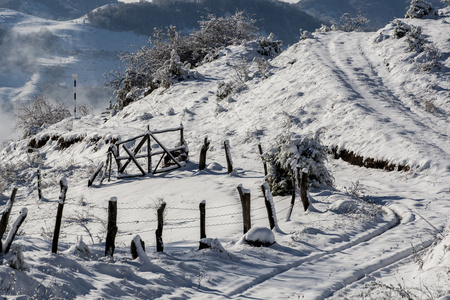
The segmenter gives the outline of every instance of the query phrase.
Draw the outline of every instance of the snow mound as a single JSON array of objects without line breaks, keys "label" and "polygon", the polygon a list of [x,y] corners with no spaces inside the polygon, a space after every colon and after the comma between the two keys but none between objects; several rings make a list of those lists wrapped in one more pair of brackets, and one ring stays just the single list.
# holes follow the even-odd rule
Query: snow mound
[{"label": "snow mound", "polygon": [[269,246],[275,243],[275,238],[274,234],[269,228],[263,227],[253,227],[245,234],[244,238],[246,242],[250,245],[257,247],[258,247],[265,246],[263,247]]},{"label": "snow mound", "polygon": [[334,202],[330,204],[328,209],[333,212],[336,213],[346,213],[350,211],[352,211],[356,209],[358,205],[356,202],[357,201],[351,200],[346,199],[344,200],[339,200]]}]

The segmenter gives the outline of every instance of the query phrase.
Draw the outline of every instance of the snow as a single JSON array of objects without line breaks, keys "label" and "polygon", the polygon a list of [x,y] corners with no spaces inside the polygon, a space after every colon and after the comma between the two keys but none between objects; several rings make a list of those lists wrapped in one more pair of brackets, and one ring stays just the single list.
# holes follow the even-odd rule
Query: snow
[{"label": "snow", "polygon": [[[429,292],[436,298],[449,295],[449,276],[450,146],[448,134],[450,46],[448,38],[450,11],[447,7],[436,19],[411,19],[401,21],[422,28],[422,32],[441,52],[442,69],[429,72],[418,71],[415,61],[417,53],[407,52],[407,40],[392,38],[393,23],[373,33],[341,32],[317,33],[287,49],[271,61],[267,80],[258,75],[256,65],[251,63],[257,52],[249,47],[236,45],[226,48],[218,59],[197,68],[199,76],[156,91],[111,117],[97,115],[67,119],[44,130],[36,138],[59,136],[68,140],[83,139],[62,150],[52,138],[35,153],[27,153],[29,139],[14,141],[0,152],[0,164],[15,164],[20,175],[15,207],[28,207],[28,215],[12,245],[20,246],[26,269],[12,269],[6,258],[2,258],[0,268],[0,289],[2,296],[76,299],[189,298],[202,299],[271,298],[290,299],[361,299],[398,298],[405,292],[419,299]],[[271,232],[261,188],[265,178],[257,144],[265,148],[287,131],[302,135],[320,133],[321,142],[329,148],[352,151],[358,155],[410,167],[408,171],[391,171],[359,167],[329,156],[326,166],[335,179],[335,186],[308,190],[315,208],[304,213],[298,194],[290,221],[284,219],[292,197],[273,196],[279,228]],[[184,127],[184,138],[190,147],[189,160],[184,167],[162,174],[118,180],[114,162],[112,180],[87,186],[88,179],[106,157],[112,137],[124,141],[145,133],[148,125],[153,130],[177,128],[181,122]],[[219,82],[233,80],[233,61],[249,60],[250,74],[245,89],[226,100],[218,101],[215,93]],[[237,189],[239,185],[251,192],[251,230],[245,235],[276,243],[268,247],[253,247],[243,242],[242,209]],[[58,203],[59,179],[64,176],[68,183],[58,255],[50,254],[52,230]],[[104,257],[108,202],[115,198],[118,208],[116,246],[113,257]],[[43,194],[46,201],[37,201],[35,169],[26,164],[35,155],[42,159]],[[213,248],[199,250],[199,203],[206,203],[206,240]],[[156,253],[157,209],[165,202],[163,238],[164,252]],[[198,158],[205,135],[212,141],[207,156],[208,169],[198,171]],[[146,251],[133,261],[129,252],[130,242],[138,237],[146,243]],[[224,139],[232,145],[234,175],[228,176],[225,167]],[[161,134],[157,140],[171,148],[179,142],[179,136]],[[93,60],[78,58],[79,69],[87,68]],[[97,44],[106,43],[109,36],[98,32]],[[434,112],[424,108],[427,99],[435,106]],[[63,74],[81,73],[67,66]],[[8,199],[0,198],[0,204],[5,205]],[[13,208],[11,218],[20,213]],[[10,185],[3,194],[9,195]]]}]

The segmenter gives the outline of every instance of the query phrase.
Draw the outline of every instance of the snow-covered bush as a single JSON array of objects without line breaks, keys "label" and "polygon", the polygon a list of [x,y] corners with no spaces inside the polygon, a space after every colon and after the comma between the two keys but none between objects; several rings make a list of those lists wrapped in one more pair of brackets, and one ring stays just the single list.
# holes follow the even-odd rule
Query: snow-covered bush
[{"label": "snow-covered bush", "polygon": [[107,85],[114,87],[117,103],[115,109],[121,109],[130,103],[150,93],[155,89],[161,86],[167,88],[176,81],[195,77],[195,73],[189,69],[202,64],[205,60],[210,61],[218,57],[221,48],[234,44],[243,43],[256,37],[257,28],[253,26],[254,21],[246,17],[243,12],[236,12],[235,14],[224,17],[218,17],[211,15],[206,19],[199,22],[200,29],[186,36],[182,36],[175,26],[169,26],[164,30],[156,28],[147,46],[140,47],[136,52],[124,54],[119,58],[127,65],[125,75],[115,70],[106,74]]},{"label": "snow-covered bush", "polygon": [[15,119],[15,128],[22,131],[24,137],[28,137],[40,132],[45,125],[51,125],[57,123],[70,116],[70,111],[61,103],[57,102],[53,103],[44,96],[40,95],[31,100],[28,104],[16,107],[14,115]]},{"label": "snow-covered bush", "polygon": [[197,78],[197,75],[195,71],[190,70],[190,64],[181,62],[180,58],[176,50],[174,48],[171,53],[171,57],[164,64],[164,65],[155,72],[155,77],[154,81],[160,86],[167,88],[172,85],[175,80],[183,80],[191,78]]},{"label": "snow-covered bush", "polygon": [[424,45],[427,41],[424,35],[422,35],[422,29],[420,26],[416,26],[408,24],[398,19],[397,19],[392,22],[394,26],[391,37],[395,39],[400,39],[405,37],[408,44],[407,51],[410,52],[421,52]]},{"label": "snow-covered bush", "polygon": [[264,56],[274,57],[280,53],[282,52],[282,41],[280,40],[274,40],[274,34],[270,33],[268,37],[266,38],[262,36],[259,37],[257,41],[259,46],[258,53]]},{"label": "snow-covered bush", "polygon": [[420,54],[416,56],[414,60],[416,64],[418,72],[429,72],[434,70],[438,70],[441,68],[441,64],[439,60],[442,56],[441,52],[439,50],[433,43],[431,43],[423,45],[423,50]]},{"label": "snow-covered bush", "polygon": [[348,32],[355,31],[360,31],[363,25],[369,23],[369,19],[368,19],[361,14],[361,13],[356,16],[352,16],[348,13],[344,13],[340,18],[339,28],[344,31]]},{"label": "snow-covered bush", "polygon": [[313,34],[310,32],[305,30],[305,31],[301,29],[300,32],[300,39],[303,40],[314,38]]},{"label": "snow-covered bush", "polygon": [[333,178],[326,168],[325,163],[327,159],[327,152],[326,147],[321,144],[318,135],[308,136],[298,136],[288,133],[279,136],[274,145],[267,151],[263,155],[263,160],[268,164],[269,170],[266,180],[269,184],[271,191],[273,195],[285,195],[291,193],[292,189],[292,177],[296,172],[297,166],[301,169],[308,168],[308,181],[311,186],[317,187],[321,185],[333,185]]},{"label": "snow-covered bush", "polygon": [[437,15],[437,11],[428,3],[422,0],[412,0],[408,9],[405,15],[405,18],[422,18],[426,16],[430,16]]}]

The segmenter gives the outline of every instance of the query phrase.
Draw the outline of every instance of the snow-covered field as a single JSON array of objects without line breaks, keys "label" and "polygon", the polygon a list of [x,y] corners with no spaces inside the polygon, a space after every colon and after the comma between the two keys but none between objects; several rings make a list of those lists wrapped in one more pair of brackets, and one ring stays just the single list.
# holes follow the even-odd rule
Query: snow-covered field
[{"label": "snow-covered field", "polygon": [[[435,19],[401,20],[411,25],[420,26],[429,46],[439,50],[439,68],[423,72],[430,58],[407,50],[407,38],[393,38],[395,25],[390,24],[376,33],[337,32],[319,33],[294,45],[272,60],[265,80],[252,61],[256,53],[251,47],[234,46],[224,49],[219,59],[197,68],[198,78],[177,83],[165,90],[159,89],[111,117],[93,116],[67,119],[44,130],[34,138],[48,141],[37,150],[28,151],[29,140],[15,141],[1,151],[2,167],[22,168],[11,219],[15,220],[21,207],[28,207],[28,216],[13,244],[16,248],[3,258],[0,268],[0,288],[2,296],[23,298],[136,299],[170,298],[175,299],[324,299],[420,299],[449,298],[450,270],[449,210],[450,206],[449,78],[450,58],[450,11],[448,7]],[[405,171],[390,171],[354,166],[330,156],[327,165],[335,180],[335,187],[310,189],[311,208],[305,213],[298,198],[291,217],[286,219],[291,197],[274,197],[278,226],[273,230],[276,243],[269,247],[252,247],[243,242],[242,210],[237,189],[240,184],[251,192],[252,227],[268,227],[269,223],[261,189],[264,178],[263,166],[258,153],[258,144],[267,150],[279,135],[288,132],[305,135],[320,133],[321,142],[328,147],[404,167]],[[88,179],[99,163],[105,161],[110,138],[127,139],[145,133],[147,126],[154,130],[178,127],[181,122],[184,127],[184,137],[189,146],[190,160],[185,167],[164,174],[118,180],[114,170],[112,180],[86,187]],[[244,60],[250,68],[247,88],[227,99],[218,102],[216,95],[219,81],[235,81],[237,67]],[[117,196],[118,229],[114,257],[104,257],[108,200]],[[58,254],[51,254],[51,240],[58,203],[59,180],[64,177],[69,185],[63,218]],[[206,202],[206,234],[208,238],[217,238],[223,248],[198,250],[200,236],[199,203]],[[157,209],[162,202],[167,204],[163,234],[164,252],[156,252]],[[129,247],[136,234],[145,242],[146,254],[132,260]],[[206,135],[211,142],[205,171],[198,171],[200,149]],[[38,201],[35,164],[42,162],[44,200]],[[227,175],[223,140],[230,140],[234,171]],[[161,139],[171,147],[178,141],[179,136],[173,134]],[[61,151],[58,139],[77,141]],[[0,204],[5,205],[12,189],[12,184],[6,188]],[[93,63],[79,59],[78,64]]]}]

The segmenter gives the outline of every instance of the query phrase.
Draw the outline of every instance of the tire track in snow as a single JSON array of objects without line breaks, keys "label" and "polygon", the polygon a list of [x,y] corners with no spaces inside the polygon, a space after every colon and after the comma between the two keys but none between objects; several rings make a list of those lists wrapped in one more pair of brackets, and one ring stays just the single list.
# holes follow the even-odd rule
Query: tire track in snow
[{"label": "tire track in snow", "polygon": [[[436,155],[449,155],[443,150],[446,146],[442,140],[446,140],[439,131],[439,125],[433,123],[429,117],[424,114],[419,115],[413,107],[409,107],[395,95],[394,91],[389,88],[384,82],[362,48],[362,44],[361,37],[367,37],[363,35],[358,36],[353,34],[351,39],[348,33],[342,33],[332,38],[327,46],[330,58],[327,63],[336,73],[339,79],[344,83],[345,87],[351,90],[356,96],[354,100],[358,101],[357,106],[366,112],[370,112],[373,116],[379,120],[379,124],[383,125],[389,123],[388,128],[394,127],[398,131],[395,133],[414,145],[425,145],[428,153],[431,148],[438,152]],[[434,133],[434,137],[430,139],[430,132]],[[386,116],[389,116],[389,120],[386,120]],[[425,120],[428,121],[426,125]]]},{"label": "tire track in snow", "polygon": [[382,234],[398,226],[401,221],[395,212],[387,208],[386,211],[388,217],[388,221],[381,226],[370,232],[356,239],[339,246],[326,251],[323,253],[314,254],[301,259],[286,265],[281,266],[262,276],[260,276],[241,286],[228,293],[227,297],[239,296],[249,290],[252,290],[262,285],[267,281],[275,279],[281,275],[299,267],[305,264],[314,265],[314,262],[325,259],[328,257],[333,257],[338,253],[352,248],[360,244],[365,243]]},{"label": "tire track in snow", "polygon": [[[405,231],[409,232],[411,237],[417,234],[418,226],[414,226],[415,217],[409,209],[404,209],[399,206],[392,206],[396,212],[389,210],[394,219],[400,221],[387,228],[383,225],[384,231],[374,236],[369,237],[365,240],[354,241],[345,246],[333,249],[324,254],[314,255],[298,261],[288,266],[280,268],[241,287],[232,292],[228,296],[246,296],[257,299],[266,298],[268,291],[277,291],[277,297],[285,299],[291,297],[306,299],[323,299],[331,296],[343,288],[362,279],[369,274],[393,264],[413,254],[415,250],[409,242],[405,240]],[[420,247],[429,247],[435,239],[430,238],[422,241]],[[305,287],[298,291],[299,282]],[[297,283],[288,285],[293,279]]]}]

